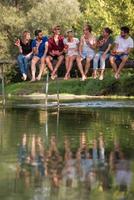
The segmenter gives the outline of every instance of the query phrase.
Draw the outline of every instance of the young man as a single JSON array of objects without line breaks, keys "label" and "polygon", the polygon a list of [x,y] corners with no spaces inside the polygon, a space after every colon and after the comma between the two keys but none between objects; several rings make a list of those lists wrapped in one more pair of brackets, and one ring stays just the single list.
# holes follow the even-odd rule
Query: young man
[{"label": "young man", "polygon": [[[32,44],[33,56],[34,54],[32,61],[31,67],[32,77],[31,82],[34,82],[36,80],[40,80],[43,72],[44,71],[45,63],[45,59],[48,49],[48,39],[45,35],[44,37],[43,34],[41,30],[36,30],[35,33],[35,37],[37,37],[33,40]],[[35,78],[36,70],[36,65],[39,60],[41,62],[38,76],[36,77]]]},{"label": "young man", "polygon": [[[62,63],[62,62],[64,58],[64,45],[63,41],[64,37],[61,35],[60,34],[60,26],[55,26],[53,29],[53,36],[49,38],[48,43],[48,55],[46,59],[46,62],[51,72],[51,78],[54,79],[57,77],[57,73],[58,69]],[[55,68],[54,68],[52,63],[53,59],[56,59],[57,61]]]},{"label": "young man", "polygon": [[[128,59],[129,54],[131,50],[134,46],[133,40],[129,35],[129,28],[125,26],[123,27],[121,27],[121,31],[120,35],[116,37],[115,41],[115,45],[110,57],[110,62],[112,66],[115,73],[115,78],[118,79],[120,78],[120,73],[123,68],[124,67],[126,62]],[[121,60],[121,62],[118,68],[117,67],[116,60]]]}]

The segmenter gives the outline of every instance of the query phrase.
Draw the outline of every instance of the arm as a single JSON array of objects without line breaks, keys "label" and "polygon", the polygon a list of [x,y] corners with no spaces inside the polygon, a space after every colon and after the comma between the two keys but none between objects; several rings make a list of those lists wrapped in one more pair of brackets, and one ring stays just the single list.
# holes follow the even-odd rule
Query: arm
[{"label": "arm", "polygon": [[32,53],[34,54],[38,54],[38,48],[40,44],[40,43],[35,40],[32,42]]},{"label": "arm", "polygon": [[20,39],[18,39],[15,43],[15,44],[18,48],[19,49],[19,53],[23,54],[22,53],[22,48],[20,43]]},{"label": "arm", "polygon": [[109,44],[108,47],[103,54],[104,55],[102,55],[104,59],[106,58],[106,54],[110,51],[112,44]]},{"label": "arm", "polygon": [[130,48],[130,47],[123,53],[129,54],[131,52],[133,48]]},{"label": "arm", "polygon": [[79,45],[79,50],[80,56],[82,54],[83,42],[83,37],[81,37]]},{"label": "arm", "polygon": [[119,44],[117,43],[115,43],[113,50],[112,49],[111,54],[115,55],[116,53],[117,55],[117,51]]},{"label": "arm", "polygon": [[33,54],[38,54],[38,47],[36,46],[37,47],[33,47],[32,50]]},{"label": "arm", "polygon": [[93,42],[93,43],[92,45],[90,41],[87,42],[87,44],[90,48],[95,49],[96,47],[96,39],[94,37]]},{"label": "arm", "polygon": [[45,49],[43,57],[46,57],[48,50],[48,42],[46,42],[45,45]]},{"label": "arm", "polygon": [[32,52],[28,53],[30,54],[25,55],[26,58],[30,58],[30,56],[34,53]]}]

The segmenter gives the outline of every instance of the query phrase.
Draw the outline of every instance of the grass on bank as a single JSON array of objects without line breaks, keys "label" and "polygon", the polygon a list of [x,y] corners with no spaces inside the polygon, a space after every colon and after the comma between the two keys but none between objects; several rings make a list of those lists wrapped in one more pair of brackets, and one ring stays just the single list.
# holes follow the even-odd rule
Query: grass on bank
[{"label": "grass on bank", "polygon": [[[49,81],[49,85],[48,94],[56,94],[59,89],[59,93],[63,93],[79,95],[89,95],[94,96],[107,95],[105,96],[111,95],[132,96],[134,96],[134,74],[133,69],[129,69],[129,70],[125,69],[121,76],[120,80],[116,80],[110,70],[106,72],[104,80],[101,81],[97,79],[95,80],[91,77],[90,77],[85,81],[84,82],[79,79],[71,79],[66,81],[61,78],[57,80],[52,81],[52,80]],[[13,84],[13,83],[6,86],[6,94],[9,95],[29,95],[35,93],[45,93],[45,77],[43,77],[43,80],[38,82],[30,83],[29,81],[16,83]]]}]

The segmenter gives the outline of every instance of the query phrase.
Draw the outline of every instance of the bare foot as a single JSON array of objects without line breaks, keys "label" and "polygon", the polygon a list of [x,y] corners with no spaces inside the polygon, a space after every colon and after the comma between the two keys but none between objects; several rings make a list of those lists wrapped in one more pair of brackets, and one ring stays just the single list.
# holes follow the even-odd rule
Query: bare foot
[{"label": "bare foot", "polygon": [[33,78],[29,81],[31,82],[35,82],[37,80]]},{"label": "bare foot", "polygon": [[84,75],[83,75],[81,80],[84,81],[88,78]]},{"label": "bare foot", "polygon": [[36,78],[36,80],[40,81],[41,79],[41,75],[38,75]]},{"label": "bare foot", "polygon": [[57,76],[56,74],[55,74],[53,75],[51,75],[51,79],[53,80],[58,77]]},{"label": "bare foot", "polygon": [[115,73],[115,79],[119,80],[118,79],[120,78],[120,74],[119,73]]}]

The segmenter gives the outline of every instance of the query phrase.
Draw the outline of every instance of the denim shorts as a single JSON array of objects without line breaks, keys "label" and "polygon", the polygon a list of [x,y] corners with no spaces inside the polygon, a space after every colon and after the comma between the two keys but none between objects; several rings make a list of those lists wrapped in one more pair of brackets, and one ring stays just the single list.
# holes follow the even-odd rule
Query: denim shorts
[{"label": "denim shorts", "polygon": [[88,58],[93,59],[93,58],[95,54],[93,52],[83,51],[82,53],[82,57],[83,59]]},{"label": "denim shorts", "polygon": [[117,60],[122,60],[123,58],[127,58],[128,56],[128,54],[124,53],[117,55],[110,55],[113,57]]}]

